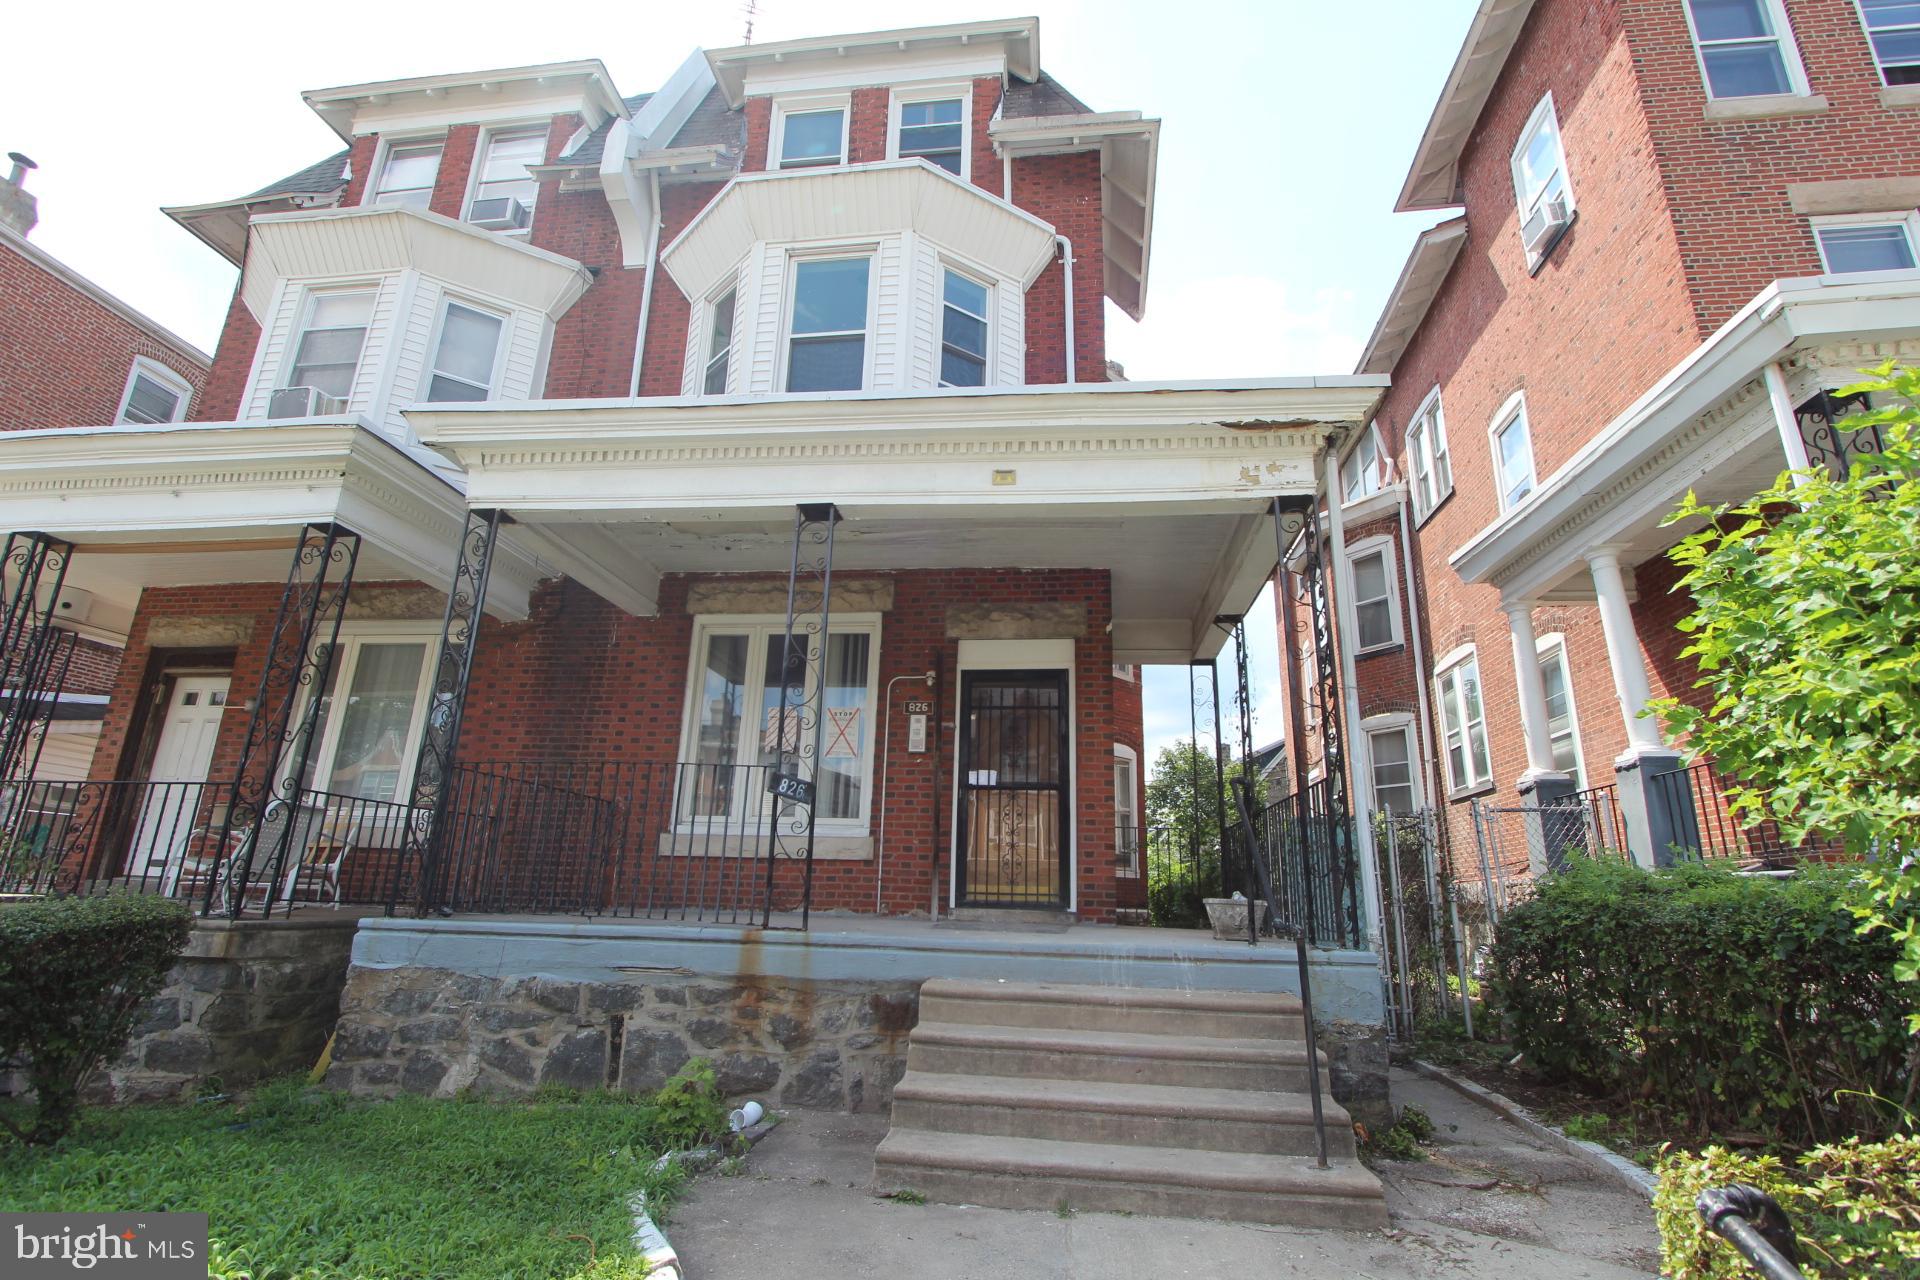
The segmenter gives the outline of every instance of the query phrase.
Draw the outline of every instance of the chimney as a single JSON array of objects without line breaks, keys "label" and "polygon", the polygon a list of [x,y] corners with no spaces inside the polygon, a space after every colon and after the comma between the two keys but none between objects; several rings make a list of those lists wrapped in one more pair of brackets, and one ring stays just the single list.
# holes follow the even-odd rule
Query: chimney
[{"label": "chimney", "polygon": [[12,168],[5,180],[0,182],[0,223],[25,238],[37,221],[37,200],[23,188],[27,172],[37,167],[35,162],[19,152],[10,152],[7,157],[12,163]]}]

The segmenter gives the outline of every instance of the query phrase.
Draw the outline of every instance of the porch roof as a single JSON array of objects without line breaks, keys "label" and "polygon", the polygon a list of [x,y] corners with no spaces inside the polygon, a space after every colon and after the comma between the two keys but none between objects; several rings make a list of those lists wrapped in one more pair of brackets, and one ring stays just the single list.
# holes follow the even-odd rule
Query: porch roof
[{"label": "porch roof", "polygon": [[1266,513],[1275,496],[1312,494],[1323,438],[1366,421],[1387,381],[1381,377],[1349,376],[1198,383],[1130,383],[749,397],[667,398],[416,407],[407,414],[422,440],[456,458],[467,472],[471,503],[513,512],[516,532],[568,573],[631,613],[652,613],[663,573],[786,572],[796,502],[834,502],[846,520],[836,545],[836,569],[1099,568],[1112,572],[1116,661],[1176,662],[1217,652],[1222,638],[1213,618],[1246,611],[1278,560]]},{"label": "porch roof", "polygon": [[[464,498],[454,486],[350,415],[289,422],[137,424],[0,433],[0,528],[40,531],[77,544],[67,585],[92,592],[124,627],[143,587],[285,580],[293,532],[306,523],[340,522],[363,536],[358,580],[419,580],[439,588],[446,582],[465,517]],[[496,561],[488,605],[499,617],[524,618],[534,581],[546,571],[521,544],[510,539]]]}]

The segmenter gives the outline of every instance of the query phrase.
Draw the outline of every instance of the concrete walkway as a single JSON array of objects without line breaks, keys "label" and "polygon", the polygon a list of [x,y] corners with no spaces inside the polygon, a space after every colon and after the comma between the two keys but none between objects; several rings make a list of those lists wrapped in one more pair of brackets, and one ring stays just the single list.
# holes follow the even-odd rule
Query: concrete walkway
[{"label": "concrete walkway", "polygon": [[739,1177],[702,1176],[676,1210],[667,1230],[692,1280],[817,1280],[821,1277],[912,1277],[916,1280],[1096,1280],[1231,1275],[1399,1280],[1420,1277],[1604,1280],[1657,1273],[1657,1241],[1647,1203],[1610,1182],[1594,1181],[1583,1166],[1533,1143],[1516,1129],[1434,1082],[1396,1070],[1391,1081],[1396,1105],[1415,1102],[1432,1115],[1439,1130],[1430,1160],[1381,1167],[1394,1227],[1386,1234],[1355,1234],[1149,1217],[898,1204],[868,1194],[873,1151],[887,1128],[885,1118],[798,1111],[756,1149]]}]

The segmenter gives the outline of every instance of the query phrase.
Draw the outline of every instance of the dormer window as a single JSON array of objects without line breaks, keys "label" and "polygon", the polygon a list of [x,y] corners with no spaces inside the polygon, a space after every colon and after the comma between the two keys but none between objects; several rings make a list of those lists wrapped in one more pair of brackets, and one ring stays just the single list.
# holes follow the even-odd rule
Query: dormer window
[{"label": "dormer window", "polygon": [[726,393],[729,373],[733,327],[737,297],[737,288],[729,288],[724,294],[710,304],[710,317],[702,389],[705,395],[721,395]]},{"label": "dormer window", "polygon": [[898,115],[895,136],[895,153],[898,158],[922,157],[958,176],[965,177],[965,99],[957,97],[897,102]]},{"label": "dormer window", "polygon": [[837,166],[846,163],[848,105],[843,99],[829,103],[806,103],[776,105],[772,153],[776,158],[774,168],[791,169]]},{"label": "dormer window", "polygon": [[370,203],[377,205],[405,207],[424,210],[429,207],[436,180],[442,152],[442,143],[436,142],[394,144],[386,152]]},{"label": "dormer window", "polygon": [[504,324],[499,316],[451,301],[445,305],[425,400],[432,402],[462,402],[485,401],[491,397],[495,367]]},{"label": "dormer window", "polygon": [[943,302],[941,321],[942,343],[940,373],[940,386],[984,387],[987,380],[990,289],[967,276],[950,268],[944,271]]},{"label": "dormer window", "polygon": [[799,259],[794,268],[786,390],[791,392],[864,389],[869,305],[870,256]]},{"label": "dormer window", "polygon": [[509,232],[521,231],[530,226],[537,195],[537,183],[527,170],[545,160],[546,130],[542,127],[491,133],[485,142],[477,179],[468,208],[467,220],[480,227]]},{"label": "dormer window", "polygon": [[284,386],[290,388],[311,387],[343,404],[350,398],[373,307],[374,295],[371,289],[317,293],[310,297],[306,319],[297,341]]}]

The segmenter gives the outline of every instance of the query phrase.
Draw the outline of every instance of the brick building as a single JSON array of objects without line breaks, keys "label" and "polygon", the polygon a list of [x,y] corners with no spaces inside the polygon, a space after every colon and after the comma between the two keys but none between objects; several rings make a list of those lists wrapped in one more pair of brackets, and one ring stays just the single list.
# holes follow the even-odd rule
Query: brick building
[{"label": "brick building", "polygon": [[[26,186],[34,162],[14,152],[8,174],[0,180],[0,310],[0,430],[16,431],[107,423],[164,423],[188,418],[208,371],[211,357],[52,256],[28,239],[37,221],[37,202]],[[1,678],[10,707],[24,686],[31,691],[16,712],[32,726],[7,752],[11,765],[49,780],[85,777],[121,654],[128,613],[72,584],[56,594],[50,582],[45,591],[59,629],[38,652],[7,663]]]},{"label": "brick building", "polygon": [[[1698,697],[1675,623],[1689,608],[1665,553],[1687,529],[1659,523],[1688,489],[1719,502],[1748,496],[1788,466],[1839,466],[1873,440],[1832,427],[1846,407],[1826,395],[1882,360],[1920,355],[1920,42],[1908,8],[1881,0],[1483,0],[1418,148],[1397,209],[1458,212],[1419,236],[1358,366],[1393,380],[1370,429],[1345,443],[1329,477],[1346,546],[1338,581],[1358,791],[1371,809],[1436,809],[1456,861],[1475,849],[1468,801],[1520,807],[1581,796],[1598,839],[1655,861],[1676,845],[1764,853],[1730,825],[1710,764],[1679,771],[1679,750],[1642,710],[1651,696]],[[1538,835],[1518,847],[1521,869],[1545,853]]]},{"label": "brick building", "polygon": [[[1143,807],[1139,665],[1206,659],[1273,570],[1272,501],[1310,493],[1316,440],[1366,418],[1383,378],[1248,379],[1202,388],[1107,381],[1105,306],[1139,316],[1146,299],[1159,123],[1131,111],[1093,111],[1040,68],[1038,23],[1027,18],[704,51],[653,92],[624,96],[596,60],[423,77],[306,93],[342,149],[255,194],[166,211],[240,272],[206,388],[186,423],[13,432],[0,446],[0,524],[77,545],[68,578],[124,610],[126,650],[90,779],[150,795],[86,845],[94,874],[190,884],[224,855],[272,839],[270,892],[369,900],[426,892],[464,908],[737,909],[742,901],[896,914],[1019,905],[1101,922],[1144,898],[1137,860],[1114,837]],[[443,883],[424,887],[405,814],[435,803],[477,819],[485,839],[440,822]],[[804,840],[784,824],[811,809]]]}]

